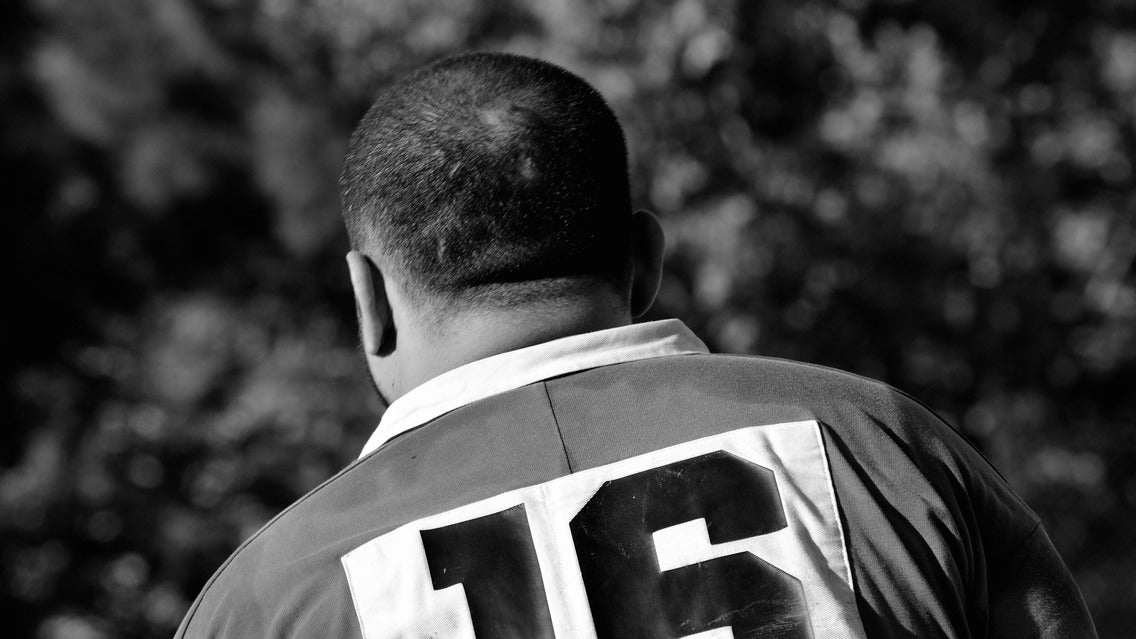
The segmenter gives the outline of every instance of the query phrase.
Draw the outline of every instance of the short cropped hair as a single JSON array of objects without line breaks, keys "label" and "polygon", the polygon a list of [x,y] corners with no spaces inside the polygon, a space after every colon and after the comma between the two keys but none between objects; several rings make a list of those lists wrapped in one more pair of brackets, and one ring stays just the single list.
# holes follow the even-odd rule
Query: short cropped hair
[{"label": "short cropped hair", "polygon": [[625,141],[619,122],[600,94],[582,79],[553,64],[513,54],[472,53],[446,58],[421,68],[386,88],[372,105],[351,136],[341,177],[343,213],[352,247],[371,253],[383,268],[395,268],[412,291],[437,300],[508,304],[554,294],[569,282],[607,283],[626,298],[630,279],[630,194]]}]

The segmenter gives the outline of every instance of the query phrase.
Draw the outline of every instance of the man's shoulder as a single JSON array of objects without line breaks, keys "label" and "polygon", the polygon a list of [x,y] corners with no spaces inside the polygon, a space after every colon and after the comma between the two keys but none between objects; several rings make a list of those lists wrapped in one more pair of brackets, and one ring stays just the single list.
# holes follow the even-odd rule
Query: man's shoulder
[{"label": "man's shoulder", "polygon": [[[567,379],[551,392],[570,452],[582,467],[609,461],[612,444],[629,454],[754,426],[769,426],[800,420],[815,420],[820,426],[829,481],[842,514],[849,552],[857,571],[865,625],[879,635],[899,624],[917,629],[928,618],[943,627],[966,627],[965,615],[939,604],[975,596],[966,587],[985,574],[988,556],[996,556],[1020,542],[1037,525],[1037,518],[982,456],[957,430],[920,401],[886,383],[824,366],[766,357],[701,355],[667,358],[592,371],[576,380]],[[933,632],[929,625],[920,634]]]},{"label": "man's shoulder", "polygon": [[[349,466],[299,499],[264,525],[237,548],[207,582],[183,622],[177,637],[285,636],[282,627],[335,629],[334,636],[356,636],[355,624],[345,624],[336,619],[336,611],[342,612],[346,620],[353,621],[347,585],[339,569],[338,557],[365,539],[369,531],[358,526],[328,526],[332,522],[359,518],[351,512],[350,495],[358,490],[360,463]],[[283,618],[285,611],[291,618]]]},{"label": "man's shoulder", "polygon": [[727,354],[692,354],[647,359],[588,370],[578,375],[561,378],[557,383],[563,386],[575,384],[593,388],[608,383],[617,383],[620,379],[637,381],[639,388],[675,387],[689,393],[754,402],[783,402],[808,409],[837,405],[858,405],[867,410],[923,420],[941,421],[927,406],[907,393],[879,380],[824,365],[768,356]]},{"label": "man's shoulder", "polygon": [[[519,487],[548,480],[568,472],[554,427],[538,428],[536,422],[548,410],[547,399],[541,389],[524,388],[463,408],[442,418],[437,426],[413,429],[353,463],[293,503],[240,546],[211,578],[183,623],[191,631],[179,636],[342,636],[322,629],[306,635],[297,628],[339,627],[346,622],[343,636],[358,636],[349,590],[340,560],[349,551],[408,522]],[[524,437],[517,436],[517,425],[498,419],[501,412],[522,409],[532,414]],[[288,632],[269,632],[279,623],[290,623]]]},{"label": "man's shoulder", "polygon": [[824,365],[766,356],[728,355],[693,356],[684,366],[683,377],[694,387],[741,402],[781,404],[795,407],[824,424],[827,432],[848,438],[873,440],[878,437],[895,438],[931,457],[942,459],[952,457],[961,450],[968,455],[974,452],[971,444],[958,429],[934,409],[913,395],[890,384],[873,378]]},{"label": "man's shoulder", "polygon": [[696,354],[654,358],[596,368],[546,381],[549,396],[565,446],[575,468],[588,467],[655,449],[746,427],[813,420],[821,424],[827,441],[848,440],[870,453],[881,438],[908,442],[912,451],[932,458],[944,446],[955,447],[961,443],[952,428],[924,405],[883,382],[823,366],[770,357]]},{"label": "man's shoulder", "polygon": [[435,507],[435,502],[445,503],[445,497],[432,494],[430,482],[414,482],[407,479],[423,469],[428,472],[438,462],[421,458],[422,448],[430,446],[413,433],[364,458],[355,461],[292,503],[241,544],[214,573],[187,614],[178,637],[303,636],[358,636],[348,585],[339,558],[354,548]]}]

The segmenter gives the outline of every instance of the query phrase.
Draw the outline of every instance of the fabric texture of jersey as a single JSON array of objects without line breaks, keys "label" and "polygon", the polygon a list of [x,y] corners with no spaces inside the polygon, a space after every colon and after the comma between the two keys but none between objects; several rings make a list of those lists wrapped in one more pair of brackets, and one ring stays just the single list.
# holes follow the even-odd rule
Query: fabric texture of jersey
[{"label": "fabric texture of jersey", "polygon": [[[606,342],[633,349],[639,337],[674,335],[670,346],[652,354],[580,365],[563,365],[575,354],[604,352],[604,341],[581,340],[549,361],[538,380],[515,370],[510,383],[418,421],[411,417],[387,423],[389,439],[291,506],[245,543],[212,578],[184,620],[177,637],[363,637],[360,620],[345,562],[379,540],[395,540],[403,529],[423,545],[424,561],[404,565],[437,567],[419,601],[425,611],[449,584],[447,568],[491,554],[496,559],[461,578],[464,607],[448,604],[435,610],[469,610],[472,617],[453,624],[512,623],[507,614],[496,620],[475,583],[491,582],[502,564],[519,574],[510,592],[535,613],[520,621],[550,637],[556,611],[540,612],[538,589],[546,599],[581,597],[588,584],[623,579],[621,572],[604,573],[612,560],[604,550],[649,519],[674,528],[653,529],[658,569],[670,569],[674,578],[650,591],[694,620],[706,617],[720,602],[707,595],[703,609],[689,610],[689,593],[704,591],[709,578],[727,584],[758,564],[701,557],[712,570],[697,574],[683,570],[699,557],[680,558],[683,545],[667,542],[676,535],[705,535],[704,548],[785,534],[779,521],[768,530],[729,500],[697,524],[681,521],[698,502],[680,497],[685,481],[696,477],[699,492],[718,485],[717,496],[751,491],[751,502],[760,505],[774,483],[781,494],[794,491],[791,473],[761,480],[763,468],[792,464],[776,459],[775,431],[813,433],[824,464],[813,463],[833,493],[834,521],[847,557],[856,617],[867,637],[985,637],[990,581],[1031,535],[1042,534],[1036,518],[981,456],[952,429],[918,402],[884,384],[822,367],[774,359],[701,354],[668,323],[608,334]],[[542,572],[525,582],[527,568],[540,563],[540,529],[530,523],[543,502],[532,491],[566,494],[592,480],[565,520],[574,543],[561,543],[578,567],[585,588],[562,590]],[[601,600],[587,601],[600,636],[639,621],[620,619]],[[627,509],[605,506],[606,500],[623,505],[645,495],[641,519],[621,517]],[[795,620],[802,614],[787,594],[778,613]],[[666,615],[668,607],[645,600],[628,603]],[[786,528],[812,515],[803,508],[786,516]],[[839,568],[840,560],[820,551],[814,563]],[[416,399],[407,414],[429,415],[429,403]],[[634,580],[626,580],[629,596],[643,591]],[[813,636],[839,636],[813,625]],[[731,589],[719,587],[716,598],[729,598]],[[623,572],[650,572],[637,563]],[[801,504],[823,503],[820,493]],[[796,588],[786,580],[778,592]]]}]

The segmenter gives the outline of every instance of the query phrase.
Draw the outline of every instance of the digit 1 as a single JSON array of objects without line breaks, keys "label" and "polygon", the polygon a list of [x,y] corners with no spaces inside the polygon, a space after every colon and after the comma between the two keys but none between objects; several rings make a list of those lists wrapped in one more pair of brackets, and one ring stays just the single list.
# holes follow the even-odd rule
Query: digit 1
[{"label": "digit 1", "polygon": [[651,535],[657,530],[705,517],[710,543],[722,543],[775,532],[787,526],[773,472],[721,450],[606,482],[570,523],[571,530],[599,639],[628,637],[675,638],[729,625],[735,638],[752,637],[802,638],[812,636],[801,582],[748,552],[744,552],[661,572]]},{"label": "digit 1", "polygon": [[439,590],[460,583],[464,586],[475,636],[479,639],[516,639],[554,636],[544,588],[524,506],[519,505],[500,512],[436,529],[420,531],[434,589]]}]

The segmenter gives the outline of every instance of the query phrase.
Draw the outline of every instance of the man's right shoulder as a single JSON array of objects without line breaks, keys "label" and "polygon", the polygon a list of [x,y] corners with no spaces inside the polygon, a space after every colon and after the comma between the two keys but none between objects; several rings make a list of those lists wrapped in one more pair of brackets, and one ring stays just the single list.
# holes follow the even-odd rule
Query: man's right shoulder
[{"label": "man's right shoulder", "polygon": [[321,635],[350,637],[358,635],[346,583],[338,562],[340,556],[369,537],[381,534],[389,528],[380,516],[364,517],[360,497],[366,485],[373,483],[374,465],[360,459],[299,499],[263,526],[239,546],[209,579],[184,619],[175,637],[309,636]]},{"label": "man's right shoulder", "polygon": [[[353,549],[408,522],[516,488],[549,480],[568,472],[555,430],[533,428],[527,437],[517,438],[515,431],[499,418],[502,411],[529,415],[534,423],[550,412],[543,389],[526,387],[464,408],[446,416],[446,428],[419,428],[400,435],[378,450],[358,460],[292,504],[241,545],[215,573],[193,605],[176,637],[245,637],[358,636],[358,625],[340,558]],[[516,454],[501,455],[507,449]]]}]

